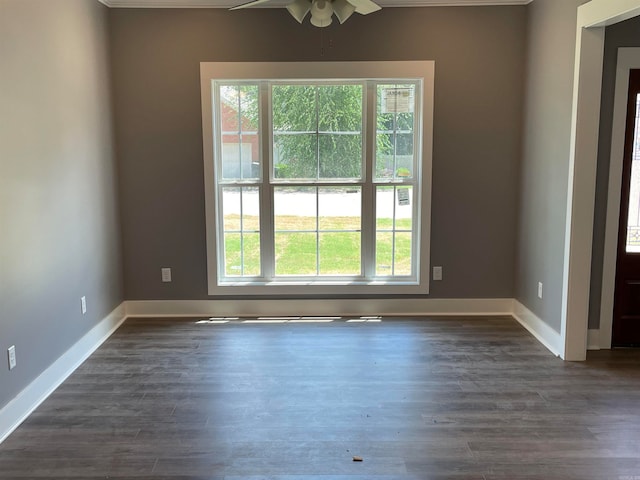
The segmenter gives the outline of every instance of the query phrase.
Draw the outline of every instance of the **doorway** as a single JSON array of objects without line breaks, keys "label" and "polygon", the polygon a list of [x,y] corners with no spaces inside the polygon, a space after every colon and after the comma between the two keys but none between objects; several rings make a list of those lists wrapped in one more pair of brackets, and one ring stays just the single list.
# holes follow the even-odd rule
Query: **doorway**
[{"label": "doorway", "polygon": [[632,69],[629,74],[629,86],[627,100],[624,149],[617,250],[612,339],[612,347],[640,346],[640,69]]}]

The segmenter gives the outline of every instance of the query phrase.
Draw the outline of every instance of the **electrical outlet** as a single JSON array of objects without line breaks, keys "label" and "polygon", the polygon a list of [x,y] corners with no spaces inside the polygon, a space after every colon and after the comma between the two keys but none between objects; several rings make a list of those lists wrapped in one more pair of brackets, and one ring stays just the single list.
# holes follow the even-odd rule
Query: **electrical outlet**
[{"label": "electrical outlet", "polygon": [[172,281],[172,279],[171,268],[161,268],[161,274],[162,282],[167,283]]},{"label": "electrical outlet", "polygon": [[543,286],[542,282],[538,282],[538,290],[537,292],[538,298],[542,299],[543,297]]},{"label": "electrical outlet", "polygon": [[16,353],[15,346],[12,346],[8,348],[8,364],[9,370],[11,370],[16,367],[17,362],[16,359]]},{"label": "electrical outlet", "polygon": [[433,269],[433,280],[436,281],[441,281],[443,277],[442,276],[442,266],[434,266]]},{"label": "electrical outlet", "polygon": [[83,315],[86,314],[87,310],[86,296],[82,296],[81,299],[81,311]]}]

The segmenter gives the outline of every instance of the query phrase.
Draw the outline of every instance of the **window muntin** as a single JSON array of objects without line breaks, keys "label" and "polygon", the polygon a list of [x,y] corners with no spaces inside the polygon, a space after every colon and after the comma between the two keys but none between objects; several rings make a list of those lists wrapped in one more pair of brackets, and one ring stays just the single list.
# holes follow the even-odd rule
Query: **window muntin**
[{"label": "window muntin", "polygon": [[[373,80],[339,83],[335,81],[273,82],[263,80],[250,83],[215,82],[219,129],[218,180],[222,211],[219,279],[271,281],[279,279],[342,278],[391,281],[395,278],[416,278],[416,230],[417,206],[414,196],[416,162],[414,132],[417,82],[389,83]],[[375,92],[375,103],[370,110],[375,117],[375,138],[370,138],[376,161],[370,181],[365,181],[368,164],[365,154],[366,95],[368,91]],[[262,175],[259,141],[271,137],[269,175]],[[263,217],[272,219],[269,241],[264,242],[260,225],[261,212]],[[261,135],[262,114],[269,111],[270,135]],[[268,178],[264,189],[271,202],[260,202],[262,178]],[[363,209],[373,209],[376,215],[363,216]],[[375,216],[375,227],[363,224]],[[365,252],[372,252],[372,258],[366,258]],[[372,248],[362,247],[367,241]],[[363,232],[370,232],[369,238]]]},{"label": "window muntin", "polygon": [[260,152],[259,121],[259,97],[258,84],[221,84],[218,90],[218,115],[220,126],[220,141],[221,145],[219,171],[221,171],[221,180],[229,180],[260,179]]},{"label": "window muntin", "polygon": [[362,188],[358,186],[340,187],[276,186],[274,190],[275,269],[275,277],[298,276],[362,276],[361,243],[361,218]]},{"label": "window muntin", "polygon": [[295,180],[304,181],[349,179],[358,180],[362,178],[363,156],[363,95],[364,89],[362,84],[317,84],[279,83],[272,85],[271,92],[273,148],[272,154],[273,164],[272,177],[274,181],[282,181]]},{"label": "window muntin", "polygon": [[221,195],[223,238],[223,255],[224,277],[261,277],[260,247],[260,188],[253,186],[244,186],[238,187],[222,186]]},{"label": "window muntin", "polygon": [[413,186],[397,185],[376,186],[376,276],[410,276],[412,272],[413,244],[414,244],[413,225],[414,210],[411,205],[415,202],[413,195]]},{"label": "window muntin", "polygon": [[384,84],[377,86],[377,103],[376,162],[375,177],[376,181],[389,181],[412,178],[414,174],[415,155],[414,148],[415,114],[415,104],[416,84]]},{"label": "window muntin", "polygon": [[[201,64],[204,160],[207,232],[209,294],[320,294],[324,295],[356,293],[428,293],[429,273],[430,204],[434,61],[413,61],[409,62],[387,62],[205,63]],[[310,181],[304,179],[276,178],[273,172],[270,86],[278,84],[363,84],[363,164],[361,179],[317,179]],[[362,212],[361,233],[361,275],[326,274],[313,276],[276,276],[273,214],[274,188],[279,185],[295,187],[312,186],[321,187],[360,186]],[[220,125],[216,89],[222,84],[235,85],[258,84],[259,102],[260,178],[223,179],[221,175],[221,154]],[[378,85],[402,86],[406,84],[415,85],[414,153],[415,159],[412,177],[395,176],[382,178],[375,176],[377,136]],[[261,270],[259,276],[225,276],[223,262],[222,187],[256,185],[260,191],[260,240]],[[396,267],[395,276],[376,275],[376,186],[390,185],[413,185],[411,249],[412,275],[398,275],[402,272]],[[305,80],[305,76],[319,80]]]}]

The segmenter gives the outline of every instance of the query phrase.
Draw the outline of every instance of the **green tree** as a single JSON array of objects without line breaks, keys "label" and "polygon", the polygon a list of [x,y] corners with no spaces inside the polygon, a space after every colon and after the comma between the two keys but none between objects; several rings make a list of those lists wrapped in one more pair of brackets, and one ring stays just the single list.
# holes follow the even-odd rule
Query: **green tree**
[{"label": "green tree", "polygon": [[[274,165],[276,178],[292,179],[341,178],[358,178],[362,175],[363,109],[363,86],[358,84],[326,85],[276,84],[272,87],[272,106]],[[412,151],[413,134],[403,136],[387,132],[406,130],[413,131],[413,114],[392,114],[379,112],[376,119],[377,129],[380,133],[376,135],[376,177],[392,177],[398,166],[394,164],[394,154],[403,155],[405,151]],[[260,123],[258,85],[223,85],[221,93],[225,101],[240,111],[242,116],[257,130]]]},{"label": "green tree", "polygon": [[363,89],[361,85],[279,85],[274,86],[272,92],[275,168],[277,178],[356,178],[361,176],[362,162],[363,121],[362,113]]}]

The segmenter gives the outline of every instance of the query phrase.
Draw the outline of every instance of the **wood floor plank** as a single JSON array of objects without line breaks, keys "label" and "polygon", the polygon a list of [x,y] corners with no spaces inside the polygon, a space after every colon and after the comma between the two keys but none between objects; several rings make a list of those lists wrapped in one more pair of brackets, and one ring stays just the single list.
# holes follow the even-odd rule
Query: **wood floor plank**
[{"label": "wood floor plank", "polygon": [[195,319],[129,319],[0,446],[0,479],[5,480],[29,479],[208,480],[626,480],[640,477],[640,350],[590,352],[586,363],[566,363],[553,356],[510,317],[386,319],[379,323],[306,323],[264,324],[256,323],[198,324]]}]

